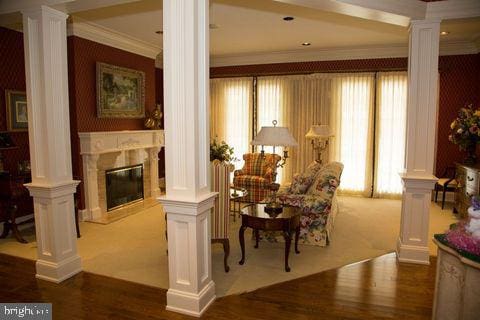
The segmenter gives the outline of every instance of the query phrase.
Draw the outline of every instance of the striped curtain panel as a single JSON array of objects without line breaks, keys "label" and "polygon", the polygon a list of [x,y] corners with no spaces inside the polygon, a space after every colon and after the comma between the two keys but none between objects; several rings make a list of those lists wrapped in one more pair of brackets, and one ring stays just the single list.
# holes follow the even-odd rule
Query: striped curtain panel
[{"label": "striped curtain panel", "polygon": [[211,187],[213,192],[218,192],[218,197],[216,198],[212,212],[211,227],[212,225],[211,238],[214,239],[228,239],[229,222],[230,214],[230,174],[232,166],[218,160],[211,161]]}]

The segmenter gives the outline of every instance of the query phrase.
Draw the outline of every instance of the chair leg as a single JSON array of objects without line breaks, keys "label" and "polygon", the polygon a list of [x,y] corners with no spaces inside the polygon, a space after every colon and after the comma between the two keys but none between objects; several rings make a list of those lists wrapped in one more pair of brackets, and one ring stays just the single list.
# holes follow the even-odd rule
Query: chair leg
[{"label": "chair leg", "polygon": [[222,241],[224,252],[224,268],[225,272],[229,272],[228,259],[230,252],[230,250],[229,239],[224,239],[223,243]]},{"label": "chair leg", "polygon": [[437,203],[438,193],[438,186],[439,185],[435,184],[435,203]]},{"label": "chair leg", "polygon": [[446,193],[446,189],[444,186],[443,190],[442,199],[442,207],[441,205],[442,210],[444,209],[445,199]]}]

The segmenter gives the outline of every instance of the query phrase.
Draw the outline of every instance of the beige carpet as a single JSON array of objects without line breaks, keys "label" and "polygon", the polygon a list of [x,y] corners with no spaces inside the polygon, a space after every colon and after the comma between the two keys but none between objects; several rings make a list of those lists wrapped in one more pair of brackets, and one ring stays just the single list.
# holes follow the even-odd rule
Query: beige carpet
[{"label": "beige carpet", "polygon": [[[401,202],[397,200],[371,199],[347,197],[339,197],[339,213],[336,218],[332,241],[329,247],[300,246],[301,253],[297,255],[292,252],[290,256],[291,273],[286,273],[283,268],[284,243],[260,243],[260,249],[254,249],[248,229],[246,237],[246,262],[244,266],[237,265],[241,255],[238,240],[239,219],[231,224],[231,252],[229,263],[231,268],[229,273],[223,272],[223,250],[220,244],[213,246],[212,254],[213,264],[213,278],[216,284],[218,296],[251,291],[261,287],[311,274],[382,255],[394,251],[399,230],[400,210]],[[78,247],[84,270],[90,272],[164,288],[168,288],[168,271],[166,251],[164,213],[159,205],[108,225],[81,223],[82,238],[78,239]],[[22,245],[11,238],[0,240],[0,252],[32,259],[36,256],[33,227],[23,231],[30,243]],[[431,235],[444,231],[450,223],[455,222],[450,210],[442,210],[436,205],[432,203],[430,230]],[[430,251],[432,255],[436,254],[435,246],[430,242]]]}]

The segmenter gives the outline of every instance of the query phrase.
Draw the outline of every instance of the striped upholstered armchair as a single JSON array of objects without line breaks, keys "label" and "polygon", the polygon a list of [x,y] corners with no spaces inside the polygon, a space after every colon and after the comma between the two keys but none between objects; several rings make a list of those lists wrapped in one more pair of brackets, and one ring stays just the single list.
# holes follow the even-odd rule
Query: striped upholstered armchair
[{"label": "striped upholstered armchair", "polygon": [[230,250],[229,239],[230,200],[230,173],[233,169],[233,165],[217,160],[211,162],[211,190],[219,193],[216,199],[212,210],[211,229],[211,239],[212,243],[220,243],[223,245],[224,253],[224,266],[225,272],[229,272],[228,259]]},{"label": "striped upholstered armchair", "polygon": [[269,195],[271,188],[271,184],[275,181],[276,175],[276,167],[281,158],[279,155],[265,153],[263,158],[261,153],[250,153],[242,155],[245,162],[243,169],[234,171],[234,178],[233,183],[236,188],[245,188],[248,192],[246,201],[259,203]]}]

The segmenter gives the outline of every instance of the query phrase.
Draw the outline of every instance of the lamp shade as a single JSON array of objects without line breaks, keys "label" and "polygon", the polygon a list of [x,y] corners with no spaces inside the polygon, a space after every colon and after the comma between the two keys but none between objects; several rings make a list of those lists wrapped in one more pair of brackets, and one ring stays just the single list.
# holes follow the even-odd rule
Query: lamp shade
[{"label": "lamp shade", "polygon": [[284,146],[291,147],[299,145],[286,127],[264,126],[256,136],[254,140],[250,143],[253,145],[276,146]]},{"label": "lamp shade", "polygon": [[309,130],[305,136],[308,139],[318,139],[331,137],[333,136],[328,125],[312,125]]}]

